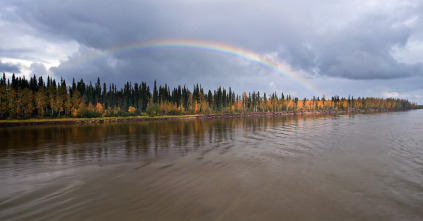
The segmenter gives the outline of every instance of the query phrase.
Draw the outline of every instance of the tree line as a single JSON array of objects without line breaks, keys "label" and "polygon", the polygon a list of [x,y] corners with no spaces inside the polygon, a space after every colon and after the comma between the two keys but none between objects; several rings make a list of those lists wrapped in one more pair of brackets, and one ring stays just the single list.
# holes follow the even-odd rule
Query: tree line
[{"label": "tree line", "polygon": [[386,99],[369,97],[361,98],[333,96],[329,99],[317,97],[301,99],[282,93],[278,96],[275,92],[270,94],[255,92],[236,94],[229,86],[228,90],[222,87],[205,92],[200,84],[194,85],[192,91],[186,86],[178,86],[171,89],[168,85],[157,85],[155,80],[152,90],[146,82],[136,83],[127,82],[123,87],[118,89],[114,83],[101,83],[100,77],[93,86],[92,82],[86,83],[82,79],[77,82],[73,79],[72,84],[67,84],[65,80],[58,81],[48,76],[45,81],[42,76],[37,78],[35,75],[28,80],[23,77],[17,77],[13,74],[11,79],[7,79],[4,72],[0,82],[0,119],[54,118],[69,117],[80,118],[130,116],[147,115],[151,116],[162,115],[200,114],[254,112],[310,110],[346,110],[352,108],[366,110],[372,109],[399,110],[417,108],[416,104],[403,99],[390,98]]}]

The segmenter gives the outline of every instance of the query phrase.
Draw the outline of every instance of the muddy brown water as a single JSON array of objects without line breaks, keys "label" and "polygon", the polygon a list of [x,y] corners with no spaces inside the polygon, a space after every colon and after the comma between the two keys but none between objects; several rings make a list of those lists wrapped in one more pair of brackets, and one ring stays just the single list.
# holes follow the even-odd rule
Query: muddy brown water
[{"label": "muddy brown water", "polygon": [[270,117],[176,120],[85,125],[66,125],[11,127],[0,128],[0,220],[423,220],[423,109],[413,111],[369,114],[286,117]]}]

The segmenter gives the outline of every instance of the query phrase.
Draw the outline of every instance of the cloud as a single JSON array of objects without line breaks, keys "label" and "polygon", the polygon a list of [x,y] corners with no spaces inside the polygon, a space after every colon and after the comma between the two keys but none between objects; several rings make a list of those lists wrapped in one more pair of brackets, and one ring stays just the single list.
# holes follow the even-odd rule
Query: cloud
[{"label": "cloud", "polygon": [[11,63],[8,62],[4,63],[0,60],[0,72],[16,73],[20,73],[21,68],[20,65]]},{"label": "cloud", "polygon": [[400,97],[400,94],[398,92],[392,91],[394,92],[384,92],[381,94],[385,97],[392,98],[396,98]]},{"label": "cloud", "polygon": [[416,102],[416,101],[420,101],[419,103],[420,105],[423,98],[422,94],[423,90],[419,90],[417,91],[409,91],[404,93],[400,93],[395,91],[386,91],[381,93],[382,97],[385,98],[389,98],[404,99]]},{"label": "cloud", "polygon": [[301,0],[293,2],[288,0],[274,1],[225,0],[205,1],[180,0],[146,1],[89,1],[79,0],[60,2],[53,0],[37,1],[5,0],[0,2],[0,27],[8,31],[0,41],[0,51],[2,58],[16,58],[44,64],[55,76],[96,79],[98,75],[107,82],[138,81],[152,81],[156,79],[163,83],[175,82],[188,85],[199,82],[212,86],[221,84],[234,85],[244,90],[274,90],[268,84],[273,81],[275,90],[291,90],[302,96],[302,89],[281,77],[275,79],[275,74],[249,63],[245,65],[235,59],[208,53],[177,50],[137,50],[112,54],[87,62],[77,62],[94,53],[103,53],[108,50],[139,42],[161,39],[194,39],[224,43],[251,50],[264,55],[271,54],[281,61],[304,73],[304,77],[326,89],[332,87],[334,82],[347,82],[337,93],[347,93],[345,88],[358,84],[367,85],[361,89],[371,91],[374,82],[388,91],[401,91],[398,82],[407,82],[414,85],[410,79],[420,79],[423,74],[421,50],[423,39],[423,3],[416,1],[399,1],[395,0],[379,1],[312,1]]},{"label": "cloud", "polygon": [[126,79],[126,77],[124,78],[116,72],[116,66],[118,65],[118,61],[111,55],[104,55],[104,52],[98,49],[88,47],[80,45],[77,50],[77,51],[70,55],[64,60],[61,60],[59,65],[55,67],[51,67],[49,70],[55,77],[59,78],[63,78],[66,80],[70,80],[74,78],[78,80],[81,79],[95,81],[98,77],[103,78],[110,79],[109,82],[116,82],[123,83],[122,79]]},{"label": "cloud", "polygon": [[[162,38],[196,38],[233,44],[263,53],[274,51],[275,47],[281,50],[281,58],[288,60],[294,65],[305,70],[316,69],[320,70],[319,74],[354,79],[392,78],[403,77],[397,72],[407,72],[409,67],[399,64],[390,54],[392,47],[405,44],[412,33],[413,26],[409,24],[419,15],[415,5],[399,4],[394,1],[390,2],[391,8],[379,3],[359,2],[361,8],[354,7],[353,3],[332,4],[326,1],[315,3],[304,1],[288,4],[284,1],[269,3],[263,3],[239,1],[217,1],[209,2],[177,1],[162,1],[154,3],[147,1],[102,1],[102,8],[94,11],[90,9],[97,7],[98,1],[71,1],[60,3],[54,0],[39,2],[20,2],[14,9],[24,20],[45,33],[54,34],[55,38],[74,40],[87,47],[103,50],[130,43]],[[365,61],[373,56],[376,63],[370,67],[366,64],[355,70],[357,66],[351,67],[348,63]],[[386,72],[386,68],[393,68],[397,71]],[[380,10],[374,11],[381,6],[386,12]]]},{"label": "cloud", "polygon": [[40,76],[50,74],[50,73],[46,68],[44,64],[35,62],[31,64],[30,67],[31,74],[35,74],[36,76]]},{"label": "cloud", "polygon": [[392,55],[397,61],[408,64],[414,64],[423,63],[423,38],[419,38],[413,37],[415,38],[410,38],[404,46],[400,47],[398,46],[393,48],[392,53]]},{"label": "cloud", "polygon": [[316,35],[309,39],[310,43],[306,43],[300,41],[284,50],[285,57],[294,65],[306,70],[318,69],[318,74],[327,76],[351,79],[384,79],[401,78],[423,74],[421,63],[408,64],[396,59],[392,54],[392,49],[396,47],[400,48],[404,47],[411,35],[411,31],[410,27],[398,24],[398,18],[392,18],[387,15],[372,15],[370,16],[364,16],[340,26],[325,28],[322,33],[312,33]]},{"label": "cloud", "polygon": [[248,62],[235,57],[200,50],[196,50],[172,48],[160,48],[137,50],[130,52],[112,54],[96,49],[85,47],[80,47],[80,49],[57,67],[50,68],[57,76],[75,76],[76,79],[80,78],[97,79],[99,76],[106,79],[111,82],[117,83],[121,85],[129,80],[153,82],[155,80],[161,83],[185,84],[192,85],[195,83],[204,83],[209,82],[209,85],[214,87],[236,77],[240,79],[265,74],[270,71],[261,67],[253,62]]}]

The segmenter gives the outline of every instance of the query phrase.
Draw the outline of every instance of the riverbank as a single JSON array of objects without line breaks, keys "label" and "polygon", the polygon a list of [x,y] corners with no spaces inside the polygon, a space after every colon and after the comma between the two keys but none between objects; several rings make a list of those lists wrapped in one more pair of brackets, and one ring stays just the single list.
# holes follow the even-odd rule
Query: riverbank
[{"label": "riverbank", "polygon": [[198,115],[178,115],[176,116],[160,116],[150,117],[142,116],[120,117],[112,117],[90,118],[68,118],[46,119],[27,119],[21,120],[23,119],[15,120],[0,120],[0,127],[5,126],[13,126],[36,125],[52,125],[75,124],[86,124],[107,123],[118,122],[141,121],[164,120],[172,119],[193,118]]},{"label": "riverbank", "polygon": [[293,116],[310,115],[333,114],[358,113],[379,112],[384,112],[397,111],[399,110],[377,109],[364,110],[358,109],[351,109],[347,110],[302,110],[292,111],[270,112],[256,112],[234,113],[212,114],[183,115],[173,115],[149,117],[145,116],[127,117],[113,117],[91,118],[69,118],[47,119],[37,119],[15,120],[0,120],[0,127],[14,126],[37,125],[50,125],[73,124],[95,124],[102,123],[123,122],[146,121],[153,121],[175,119],[202,119],[225,118],[234,118],[253,117],[276,116]]}]

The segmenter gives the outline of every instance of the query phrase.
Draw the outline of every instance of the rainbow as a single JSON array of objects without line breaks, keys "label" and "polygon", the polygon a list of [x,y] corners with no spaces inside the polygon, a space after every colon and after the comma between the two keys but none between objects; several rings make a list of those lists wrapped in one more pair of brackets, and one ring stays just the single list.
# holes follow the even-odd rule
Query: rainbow
[{"label": "rainbow", "polygon": [[151,41],[132,44],[127,45],[106,50],[101,53],[85,57],[64,67],[64,70],[68,70],[80,65],[99,59],[106,57],[112,54],[121,53],[138,50],[162,48],[173,49],[191,49],[211,52],[225,55],[239,58],[253,62],[265,68],[275,72],[292,80],[316,96],[323,94],[320,91],[313,87],[309,82],[302,78],[300,74],[293,70],[288,66],[277,61],[269,57],[241,48],[230,45],[208,41],[190,40],[157,40],[155,41]]}]

